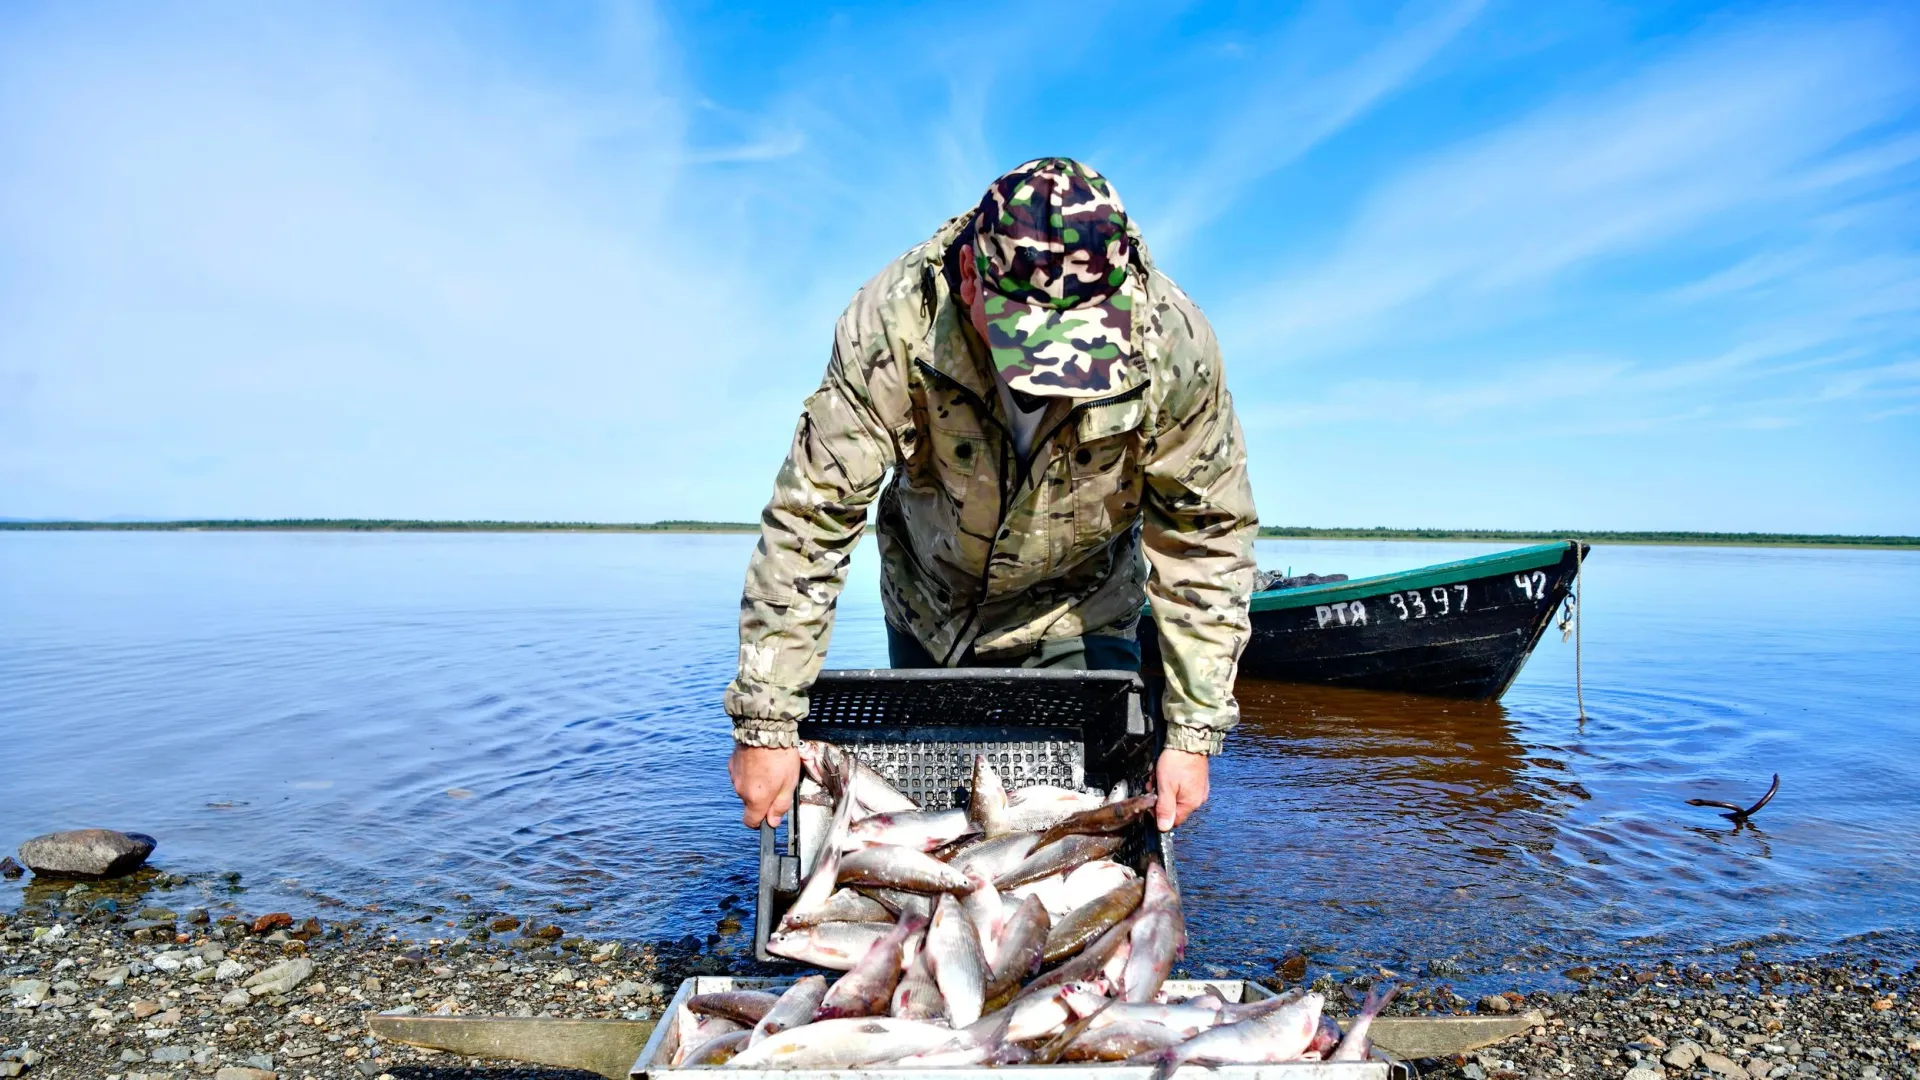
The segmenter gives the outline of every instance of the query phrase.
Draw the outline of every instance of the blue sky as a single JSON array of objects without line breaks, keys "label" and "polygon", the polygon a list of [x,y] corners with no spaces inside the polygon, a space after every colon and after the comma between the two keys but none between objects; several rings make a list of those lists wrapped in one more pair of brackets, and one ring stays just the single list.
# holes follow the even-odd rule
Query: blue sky
[{"label": "blue sky", "polygon": [[0,13],[0,516],[372,516],[629,520],[751,517],[764,500],[802,399],[820,377],[833,320],[857,285],[1028,156],[1074,154],[1113,179],[1157,258],[1214,319],[1245,428],[1261,515],[1267,523],[1594,529],[1663,528],[1920,533],[1920,22],[1911,5],[1448,2],[1397,4],[566,5],[18,3]]}]

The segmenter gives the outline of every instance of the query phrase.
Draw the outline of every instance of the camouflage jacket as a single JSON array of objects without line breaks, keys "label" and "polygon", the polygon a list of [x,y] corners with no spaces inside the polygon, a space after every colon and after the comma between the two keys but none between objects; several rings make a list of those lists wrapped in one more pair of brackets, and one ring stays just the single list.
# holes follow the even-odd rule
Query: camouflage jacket
[{"label": "camouflage jacket", "polygon": [[1242,439],[1211,327],[1191,300],[1155,269],[1135,237],[1134,312],[1144,314],[1138,340],[1143,359],[1127,383],[1105,398],[1052,401],[1026,463],[1020,462],[1007,432],[994,376],[948,272],[966,214],[888,266],[860,290],[838,322],[831,360],[820,388],[808,399],[761,523],[761,538],[747,572],[742,604],[739,669],[723,700],[741,744],[794,746],[808,688],[821,667],[848,562],[875,498],[885,617],[950,665],[972,650],[982,661],[1015,663],[1047,641],[1103,632],[1131,636],[1144,600],[1151,599],[1167,686],[1163,711],[1172,748],[1212,754],[1239,717],[1232,684],[1248,635],[1256,519]]}]

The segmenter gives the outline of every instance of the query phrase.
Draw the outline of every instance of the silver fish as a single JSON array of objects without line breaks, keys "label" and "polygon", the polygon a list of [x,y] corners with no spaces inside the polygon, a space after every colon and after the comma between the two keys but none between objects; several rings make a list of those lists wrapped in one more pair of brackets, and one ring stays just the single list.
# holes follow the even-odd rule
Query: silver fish
[{"label": "silver fish", "polygon": [[727,991],[694,995],[684,1004],[688,1010],[699,1015],[724,1017],[746,1026],[756,1025],[777,1000],[777,995],[762,991]]},{"label": "silver fish", "polygon": [[1003,823],[1007,829],[1014,831],[1034,831],[1045,830],[1078,814],[1099,808],[1107,801],[1101,793],[1082,792],[1050,785],[1034,785],[1015,790],[1010,793]]},{"label": "silver fish", "polygon": [[761,1040],[740,1053],[729,1064],[736,1068],[820,1069],[857,1067],[900,1059],[946,1046],[954,1041],[956,1032],[946,1027],[925,1022],[886,1017],[861,1017],[826,1020],[794,1028]]},{"label": "silver fish", "polygon": [[815,1017],[815,1021],[838,1018],[884,1014],[889,1007],[895,986],[901,974],[903,945],[911,936],[922,931],[927,924],[916,917],[908,917],[872,945],[867,953],[828,990]]},{"label": "silver fish", "polygon": [[799,796],[794,806],[789,828],[798,842],[801,872],[803,878],[811,874],[822,849],[833,818],[834,801],[821,786],[809,778],[803,778],[799,787]]},{"label": "silver fish", "polygon": [[1346,1033],[1328,1059],[1332,1061],[1363,1061],[1368,1059],[1371,1049],[1368,1031],[1373,1021],[1398,992],[1399,987],[1393,986],[1383,993],[1371,988],[1360,1012],[1348,1026]]},{"label": "silver fish", "polygon": [[920,851],[895,845],[869,847],[844,854],[839,860],[838,878],[841,882],[926,893],[945,892],[965,892],[971,887],[965,874]]},{"label": "silver fish", "polygon": [[1087,863],[1066,876],[1060,888],[1060,899],[1069,905],[1068,911],[1079,908],[1119,886],[1138,879],[1139,875],[1131,869],[1107,858]]},{"label": "silver fish", "polygon": [[1015,1042],[1029,1042],[1054,1035],[1064,1028],[1074,1015],[1066,1000],[1071,992],[1094,992],[1089,984],[1065,983],[1018,997],[1002,1011],[1011,1017],[1006,1038]]},{"label": "silver fish", "polygon": [[1159,861],[1155,859],[1148,864],[1143,899],[1130,936],[1131,952],[1121,979],[1125,1001],[1136,1003],[1151,1001],[1172,970],[1173,965],[1185,946],[1184,922],[1177,894]]},{"label": "silver fish", "polygon": [[963,907],[973,921],[984,951],[990,958],[995,950],[1006,918],[1000,897],[991,880],[977,874],[967,874],[973,888],[960,896]]},{"label": "silver fish", "polygon": [[[1113,1002],[1102,1011],[1092,1027],[1128,1022],[1148,1022],[1177,1033],[1180,1039],[1186,1039],[1223,1022],[1223,1015],[1219,1010],[1191,1004],[1137,1004],[1122,1002]],[[1068,1005],[1080,1014],[1089,1014],[1108,1000],[1097,994],[1083,992],[1069,995]]]},{"label": "silver fish", "polygon": [[782,993],[774,1005],[752,1030],[749,1045],[759,1042],[766,1037],[811,1022],[828,988],[825,976],[813,975],[800,979]]},{"label": "silver fish", "polygon": [[925,894],[871,886],[858,886],[857,890],[889,910],[896,916],[916,915],[925,918],[930,918],[933,910],[933,898]]},{"label": "silver fish", "polygon": [[910,1056],[895,1063],[898,1067],[956,1067],[983,1064],[993,1058],[1006,1043],[1006,1035],[1010,1018],[1004,1015],[985,1017],[957,1033],[956,1038],[946,1046],[936,1050]]},{"label": "silver fish", "polygon": [[1134,1059],[1134,1064],[1155,1064],[1155,1080],[1163,1080],[1182,1065],[1267,1064],[1300,1059],[1317,1034],[1324,998],[1311,992],[1257,1018],[1215,1026],[1174,1047]]},{"label": "silver fish", "polygon": [[696,1014],[684,1008],[677,1010],[675,1018],[677,1025],[676,1040],[677,1048],[672,1064],[681,1064],[690,1053],[720,1035],[747,1030],[745,1026],[725,1017]]},{"label": "silver fish", "polygon": [[962,837],[975,834],[979,830],[962,808],[936,811],[907,811],[875,814],[853,822],[842,845],[848,849],[879,845],[898,845],[929,853]]},{"label": "silver fish", "polygon": [[1188,1036],[1157,1023],[1144,1019],[1111,1020],[1101,1023],[1111,1008],[1089,1023],[1088,1029],[1066,1047],[1059,1060],[1069,1062],[1102,1061],[1123,1061],[1141,1054],[1163,1051],[1183,1041]]},{"label": "silver fish", "polygon": [[891,1014],[898,1018],[929,1021],[941,1019],[946,1015],[945,1003],[931,971],[929,954],[922,944],[897,985],[891,1001]]},{"label": "silver fish", "polygon": [[886,924],[836,922],[795,930],[778,932],[769,936],[766,946],[768,952],[823,968],[841,971],[850,970],[875,943],[891,931]]},{"label": "silver fish", "polygon": [[995,879],[1019,865],[1033,852],[1038,833],[1027,832],[1008,834],[983,840],[954,855],[947,861],[962,873],[978,873],[989,879]]},{"label": "silver fish", "polygon": [[823,742],[809,740],[801,742],[800,753],[802,764],[808,775],[832,791],[851,790],[857,803],[868,815],[915,810],[919,807],[851,751]]},{"label": "silver fish", "polygon": [[791,909],[780,925],[782,929],[799,929],[831,922],[848,922],[893,923],[895,914],[879,901],[850,888],[841,888],[832,893],[826,902],[810,911],[796,914]]},{"label": "silver fish", "polygon": [[1076,835],[1064,837],[1042,848],[1038,848],[1017,866],[996,878],[995,883],[998,888],[1009,889],[1057,874],[1068,873],[1094,860],[1106,858],[1118,849],[1123,841],[1123,837],[1108,835]]},{"label": "silver fish", "polygon": [[939,898],[928,932],[926,951],[930,957],[930,968],[947,1006],[948,1015],[955,1026],[968,1027],[980,1018],[987,980],[986,963],[974,924],[956,899],[950,894]]},{"label": "silver fish", "polygon": [[1145,795],[1117,802],[1102,804],[1070,815],[1043,831],[1036,846],[1042,847],[1066,835],[1079,834],[1116,834],[1131,828],[1135,823],[1154,810],[1157,800],[1155,796]]},{"label": "silver fish", "polygon": [[990,980],[986,997],[997,998],[1014,989],[1040,966],[1045,942],[1051,929],[1051,919],[1036,897],[1022,901],[1015,913],[1006,919],[989,962]]},{"label": "silver fish", "polygon": [[813,918],[834,894],[841,861],[838,839],[850,823],[853,805],[852,800],[843,794],[838,802],[825,839],[819,861],[791,906],[783,916],[780,929],[794,928]]},{"label": "silver fish", "polygon": [[746,1030],[738,1030],[717,1035],[687,1052],[677,1064],[691,1066],[724,1064],[748,1045],[751,1032]]}]

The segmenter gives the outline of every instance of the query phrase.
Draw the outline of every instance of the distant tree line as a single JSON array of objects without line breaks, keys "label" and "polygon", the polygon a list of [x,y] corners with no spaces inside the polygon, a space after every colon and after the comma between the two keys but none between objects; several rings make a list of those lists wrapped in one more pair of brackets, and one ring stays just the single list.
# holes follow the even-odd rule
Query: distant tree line
[{"label": "distant tree line", "polygon": [[[111,522],[75,521],[0,521],[0,531],[278,531],[455,532],[673,532],[730,533],[758,531],[757,523],[677,519],[643,523],[498,521],[494,520],[450,521],[402,519],[363,519],[289,518]],[[1264,526],[1258,532],[1264,538],[1368,539],[1380,540],[1471,540],[1533,542],[1572,538],[1603,543],[1834,546],[1843,547],[1920,548],[1920,537],[1746,532],[1740,533],[1694,531],[1476,530],[1426,528],[1321,528],[1298,526]]]},{"label": "distant tree line", "polygon": [[29,531],[359,531],[478,532],[598,531],[612,532],[757,532],[757,524],[676,519],[649,523],[474,521],[445,521],[402,519],[288,519],[220,519],[138,522],[38,521],[0,521],[0,530]]},{"label": "distant tree line", "polygon": [[1258,532],[1263,537],[1346,539],[1541,541],[1572,539],[1605,543],[1767,545],[1878,547],[1897,548],[1920,547],[1920,537],[1829,534],[1804,534],[1749,532],[1548,530],[1543,531],[1416,528],[1318,528],[1294,526],[1264,526]]}]

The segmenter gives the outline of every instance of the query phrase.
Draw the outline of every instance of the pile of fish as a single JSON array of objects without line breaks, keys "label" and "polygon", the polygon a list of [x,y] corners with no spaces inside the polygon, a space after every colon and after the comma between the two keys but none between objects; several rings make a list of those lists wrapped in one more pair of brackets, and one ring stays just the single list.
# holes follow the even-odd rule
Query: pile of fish
[{"label": "pile of fish", "polygon": [[1154,806],[1152,795],[1129,796],[1124,786],[1106,795],[1041,785],[1010,792],[987,759],[976,756],[965,809],[922,810],[855,755],[828,744],[805,743],[801,753],[805,774],[795,815],[805,884],[765,946],[772,953],[845,974],[801,978],[783,993],[739,991],[695,995],[669,1021],[679,1025],[673,1064],[775,1069],[1029,1065],[1074,1062],[1152,1063],[1162,1077],[1179,1066],[1366,1059],[1367,1028],[1386,998],[1371,998],[1344,1038],[1317,994],[1299,993],[1251,1003],[1231,1003],[1212,990],[1194,996],[1170,995],[1163,987],[1187,940],[1178,894],[1158,859],[1149,859],[1143,876],[1111,857]]}]

